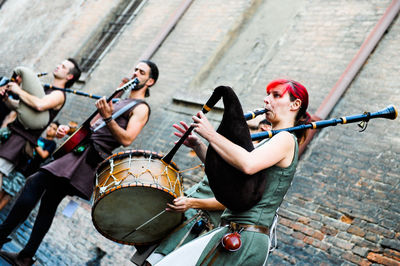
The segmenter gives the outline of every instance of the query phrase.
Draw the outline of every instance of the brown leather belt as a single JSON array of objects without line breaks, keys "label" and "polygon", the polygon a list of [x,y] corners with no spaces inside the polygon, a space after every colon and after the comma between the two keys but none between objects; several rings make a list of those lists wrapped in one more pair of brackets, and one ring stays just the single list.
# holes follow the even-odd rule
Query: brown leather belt
[{"label": "brown leather belt", "polygon": [[241,231],[239,230],[254,232],[260,233],[264,234],[269,235],[269,227],[257,225],[247,224],[241,224],[233,222],[222,220],[221,222],[221,226],[228,226],[235,231]]},{"label": "brown leather belt", "polygon": [[[247,224],[241,224],[224,220],[221,220],[221,222],[220,226],[222,227],[229,226],[229,228],[233,231],[247,231],[260,233],[264,234],[269,235],[269,227],[257,225]],[[217,242],[207,254],[202,261],[200,265],[201,266],[205,265],[210,266],[215,262],[220,252],[219,248],[221,241]],[[209,262],[207,261],[211,258]]]}]

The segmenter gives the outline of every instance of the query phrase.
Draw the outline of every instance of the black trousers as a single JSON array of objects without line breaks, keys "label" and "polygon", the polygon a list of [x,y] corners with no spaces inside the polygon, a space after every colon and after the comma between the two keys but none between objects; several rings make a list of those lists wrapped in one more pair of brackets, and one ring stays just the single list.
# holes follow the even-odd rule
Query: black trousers
[{"label": "black trousers", "polygon": [[76,194],[76,190],[72,187],[67,179],[57,177],[47,172],[38,171],[27,179],[26,183],[14,204],[8,216],[0,226],[0,239],[3,239],[10,235],[17,227],[25,221],[38,202],[41,201],[38,213],[29,239],[21,254],[28,256],[33,257],[40,245],[44,237],[50,228],[58,206],[64,197],[68,195],[72,195]]}]

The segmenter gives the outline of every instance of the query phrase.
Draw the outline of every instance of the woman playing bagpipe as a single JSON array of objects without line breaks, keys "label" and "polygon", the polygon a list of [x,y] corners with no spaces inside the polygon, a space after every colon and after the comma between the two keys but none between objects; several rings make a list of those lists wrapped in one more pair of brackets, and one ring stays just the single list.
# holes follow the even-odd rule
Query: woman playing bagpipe
[{"label": "woman playing bagpipe", "polygon": [[[276,212],[289,188],[296,169],[298,158],[298,145],[305,137],[305,132],[298,131],[294,134],[284,131],[277,134],[271,138],[261,142],[255,149],[252,145],[250,135],[243,119],[243,125],[233,125],[236,121],[226,121],[229,113],[235,112],[243,117],[243,112],[239,103],[234,106],[238,100],[229,87],[219,87],[215,90],[221,90],[225,107],[224,116],[220,126],[216,132],[202,111],[193,117],[193,122],[194,131],[209,143],[209,147],[191,134],[188,139],[195,143],[195,149],[198,156],[204,156],[206,161],[206,172],[210,181],[210,185],[217,199],[227,207],[221,218],[221,226],[207,234],[185,245],[164,258],[158,265],[262,265],[266,264],[271,243],[270,234]],[[308,93],[305,87],[296,81],[281,79],[277,79],[268,84],[266,89],[267,94],[264,100],[266,112],[266,119],[271,122],[273,130],[291,127],[309,122],[310,117],[306,110],[308,106]],[[227,135],[231,134],[224,129],[225,124],[229,128],[245,132],[248,144],[240,146],[237,141],[231,141]],[[235,183],[247,182],[246,178],[253,179],[256,185],[256,189],[246,191],[246,185],[241,185],[235,190]],[[183,133],[189,127],[181,121],[182,128],[177,129]],[[221,165],[221,161],[232,168],[232,174]],[[225,181],[226,187],[221,180],[222,176],[226,175],[227,170],[229,173]],[[253,177],[258,173],[264,173],[255,181]],[[250,205],[243,204],[239,202],[251,202]],[[244,175],[238,178],[236,172]],[[254,196],[255,200],[246,198]]]}]

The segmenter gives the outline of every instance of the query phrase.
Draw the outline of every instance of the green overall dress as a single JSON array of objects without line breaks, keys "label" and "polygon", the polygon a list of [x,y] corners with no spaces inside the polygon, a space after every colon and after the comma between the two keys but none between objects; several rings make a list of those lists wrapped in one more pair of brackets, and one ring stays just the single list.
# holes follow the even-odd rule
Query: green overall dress
[{"label": "green overall dress", "polygon": [[[287,168],[283,168],[275,166],[268,168],[267,175],[267,181],[264,193],[262,198],[257,204],[247,211],[241,212],[236,212],[226,209],[220,218],[226,221],[244,224],[250,224],[269,227],[272,225],[275,214],[292,182],[298,160],[298,146],[296,137],[293,135],[295,142],[295,151],[293,161]],[[254,266],[263,265],[268,253],[269,236],[258,232],[242,231],[241,236],[242,245],[240,249],[234,252],[225,250],[220,244],[212,256],[208,256],[207,261],[203,261],[210,251],[221,239],[227,233],[229,233],[229,228],[226,227],[222,230],[214,235],[203,251],[196,265],[208,265],[212,260],[214,265],[249,265]]]}]

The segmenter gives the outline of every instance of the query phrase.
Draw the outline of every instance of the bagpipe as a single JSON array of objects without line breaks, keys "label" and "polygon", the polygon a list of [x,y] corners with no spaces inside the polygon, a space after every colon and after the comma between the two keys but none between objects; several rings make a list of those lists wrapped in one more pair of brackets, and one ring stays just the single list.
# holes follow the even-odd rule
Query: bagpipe
[{"label": "bagpipe", "polygon": [[[217,132],[236,144],[250,152],[255,149],[252,141],[268,138],[282,131],[287,131],[292,132],[301,130],[321,128],[339,124],[343,124],[362,121],[364,131],[369,120],[375,118],[379,118],[395,119],[397,116],[397,109],[392,105],[380,111],[373,113],[367,112],[360,115],[356,115],[334,119],[320,121],[289,128],[250,134],[246,120],[254,118],[256,115],[266,113],[262,109],[252,113],[244,114],[240,101],[232,88],[225,86],[218,86],[215,90],[207,102],[202,109],[203,113],[207,113],[222,97],[224,105],[224,113]],[[205,172],[208,177],[210,186],[217,200],[231,210],[236,211],[244,211],[249,209],[255,205],[261,198],[265,189],[266,179],[266,169],[260,171],[252,175],[245,174],[229,164],[209,145],[207,150],[205,162]],[[193,129],[192,125],[185,133],[168,154],[162,158],[163,163],[168,164],[178,149]]]},{"label": "bagpipe", "polygon": [[[13,74],[11,78],[1,77],[0,82],[0,87],[6,86],[9,82],[15,82],[20,83],[21,88],[28,93],[37,97],[41,98],[45,96],[45,92],[39,78],[47,74],[48,73],[41,73],[37,74],[30,69],[29,68],[20,66],[14,69]],[[48,125],[50,117],[49,110],[41,111],[36,110],[21,100],[15,107],[15,111],[17,112],[17,119],[25,129],[40,130],[44,129]],[[10,99],[19,100],[19,96],[9,91],[3,94],[3,98],[7,97]],[[21,79],[16,78],[20,77]]]}]

